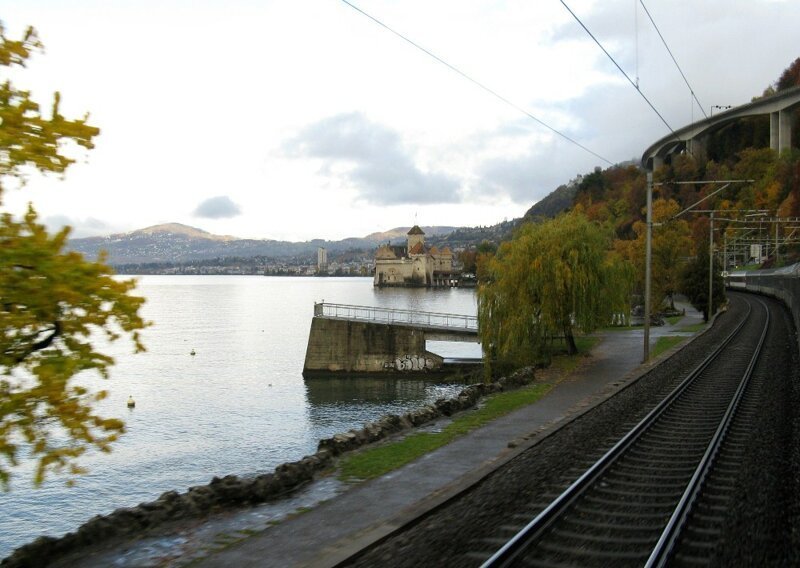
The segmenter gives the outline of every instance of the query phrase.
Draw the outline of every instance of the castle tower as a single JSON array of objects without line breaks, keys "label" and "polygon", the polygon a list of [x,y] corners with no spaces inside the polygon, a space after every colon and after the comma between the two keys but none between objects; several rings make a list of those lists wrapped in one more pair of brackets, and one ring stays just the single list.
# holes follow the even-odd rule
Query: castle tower
[{"label": "castle tower", "polygon": [[[424,236],[425,234],[418,225],[414,225],[407,234],[408,240],[407,250],[409,254],[415,254],[411,251],[420,251],[414,253],[419,254],[424,251]],[[418,245],[421,245],[417,248],[414,248]]]}]

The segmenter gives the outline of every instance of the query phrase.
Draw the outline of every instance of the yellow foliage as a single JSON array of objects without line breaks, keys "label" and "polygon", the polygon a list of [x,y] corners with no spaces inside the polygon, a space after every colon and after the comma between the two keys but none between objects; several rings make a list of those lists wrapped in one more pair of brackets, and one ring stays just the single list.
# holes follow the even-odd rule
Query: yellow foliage
[{"label": "yellow foliage", "polygon": [[[124,429],[123,422],[94,415],[93,404],[105,397],[105,392],[93,393],[70,382],[78,373],[95,371],[105,378],[114,359],[96,350],[90,341],[93,333],[103,333],[110,342],[129,335],[137,352],[144,349],[138,333],[147,325],[138,314],[144,299],[130,294],[136,284],[131,280],[115,280],[103,258],[91,263],[75,252],[64,252],[69,228],[51,236],[39,222],[31,205],[22,221],[5,212],[0,217],[0,400],[0,485],[9,490],[12,469],[18,462],[21,447],[25,446],[38,463],[33,482],[39,485],[50,471],[62,471],[74,476],[84,472],[76,460],[92,447],[106,453]],[[24,183],[27,170],[61,174],[74,162],[60,152],[65,141],[90,149],[99,130],[82,120],[68,120],[59,113],[60,94],[55,94],[50,117],[43,117],[28,91],[16,90],[7,79],[0,86],[0,200],[9,180]],[[0,23],[0,68],[16,65],[23,66],[33,50],[42,48],[35,32],[30,27],[21,41],[8,40]]]},{"label": "yellow foliage", "polygon": [[573,332],[575,328],[587,332],[611,322],[614,313],[628,313],[631,272],[627,263],[611,251],[611,239],[601,226],[588,220],[582,212],[571,212],[548,222],[524,225],[510,242],[503,243],[488,268],[488,279],[478,290],[478,315],[481,338],[487,357],[487,370],[496,361],[510,365],[526,365],[548,357],[554,339],[563,337],[571,351],[575,348]]}]

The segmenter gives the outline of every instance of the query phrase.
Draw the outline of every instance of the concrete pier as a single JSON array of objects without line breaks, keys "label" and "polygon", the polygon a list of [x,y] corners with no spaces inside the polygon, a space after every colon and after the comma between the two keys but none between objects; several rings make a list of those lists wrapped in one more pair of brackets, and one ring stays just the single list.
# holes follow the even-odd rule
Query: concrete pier
[{"label": "concrete pier", "polygon": [[468,316],[330,304],[315,304],[315,312],[310,331],[303,372],[304,377],[343,373],[362,373],[373,374],[392,373],[437,372],[443,368],[443,358],[426,350],[426,339],[465,341],[478,341],[477,322],[473,316]]}]

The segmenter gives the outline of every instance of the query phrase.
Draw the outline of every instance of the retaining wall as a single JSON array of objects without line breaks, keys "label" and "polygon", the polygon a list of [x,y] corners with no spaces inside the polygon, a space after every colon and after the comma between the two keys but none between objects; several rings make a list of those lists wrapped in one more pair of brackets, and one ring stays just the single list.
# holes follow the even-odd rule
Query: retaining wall
[{"label": "retaining wall", "polygon": [[424,330],[400,325],[342,320],[318,317],[313,317],[311,326],[303,371],[303,376],[337,373],[373,373],[427,371],[439,371],[443,365],[443,359],[438,355],[426,351]]}]

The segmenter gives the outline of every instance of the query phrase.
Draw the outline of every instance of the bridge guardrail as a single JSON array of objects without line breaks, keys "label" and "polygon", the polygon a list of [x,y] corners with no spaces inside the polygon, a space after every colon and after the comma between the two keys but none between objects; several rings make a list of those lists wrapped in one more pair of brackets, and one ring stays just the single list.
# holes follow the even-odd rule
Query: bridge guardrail
[{"label": "bridge guardrail", "polygon": [[379,323],[415,325],[447,330],[462,330],[477,333],[478,325],[476,316],[407,310],[388,308],[315,302],[314,307],[314,317],[324,317],[353,320],[378,322]]}]

